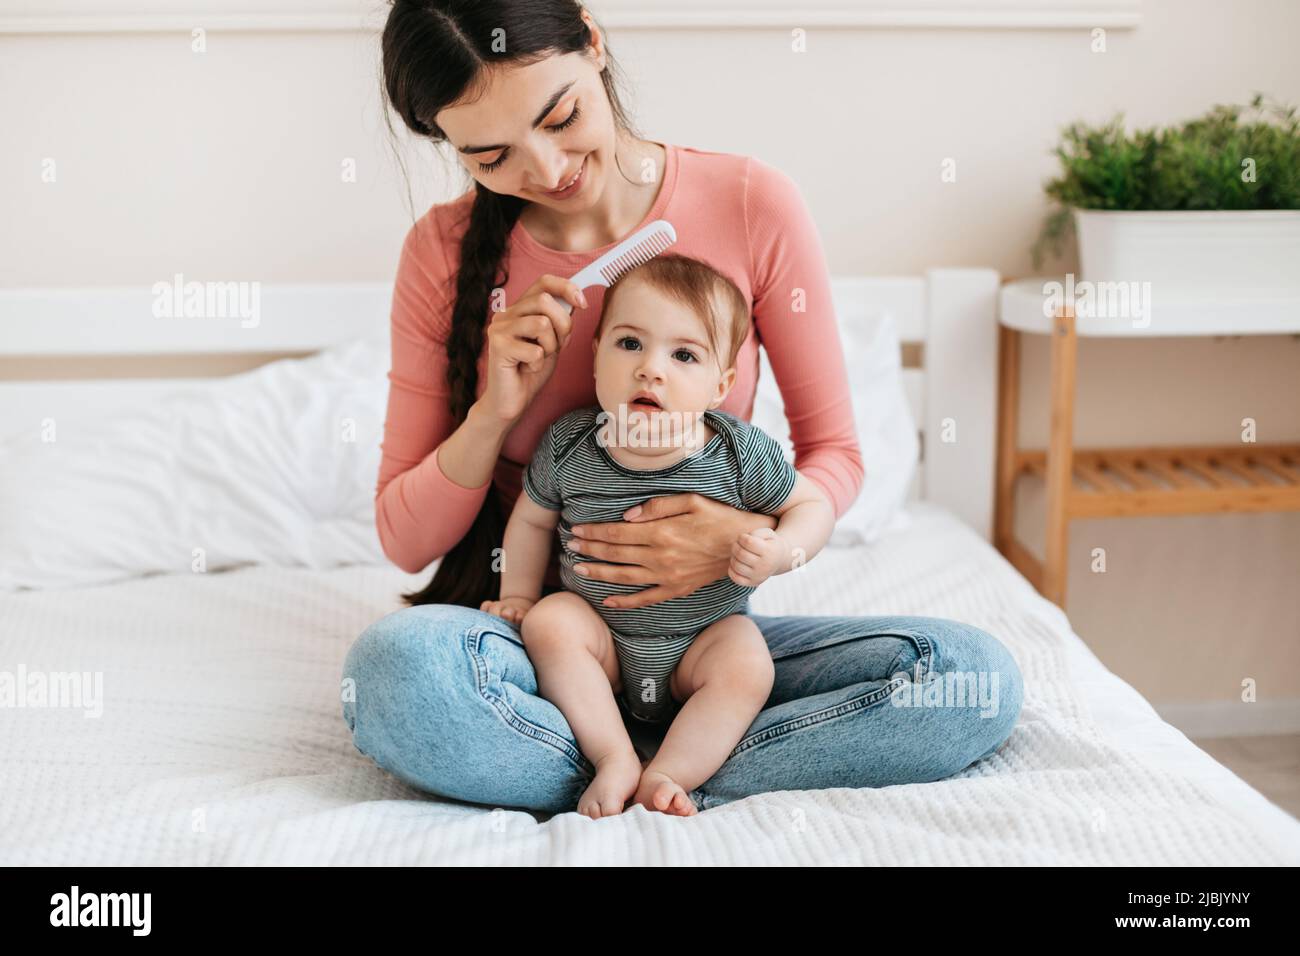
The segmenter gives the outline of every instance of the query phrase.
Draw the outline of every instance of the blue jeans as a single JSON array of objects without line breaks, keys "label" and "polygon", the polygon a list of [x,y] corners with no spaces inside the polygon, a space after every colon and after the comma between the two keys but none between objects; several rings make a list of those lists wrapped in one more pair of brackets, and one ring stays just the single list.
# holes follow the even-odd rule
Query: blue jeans
[{"label": "blue jeans", "polygon": [[[941,780],[994,753],[1011,733],[1022,705],[1023,681],[1017,664],[999,640],[975,627],[943,618],[914,616],[751,616],[768,642],[775,665],[775,683],[765,706],[715,774],[689,795],[700,811],[768,791],[874,787]],[[519,633],[504,619],[477,609],[431,603],[400,609],[371,624],[351,646],[343,670],[342,711],[357,749],[405,783],[440,796],[491,806],[518,807],[551,813],[575,811],[578,799],[595,775],[559,708],[537,694],[536,676]]]}]

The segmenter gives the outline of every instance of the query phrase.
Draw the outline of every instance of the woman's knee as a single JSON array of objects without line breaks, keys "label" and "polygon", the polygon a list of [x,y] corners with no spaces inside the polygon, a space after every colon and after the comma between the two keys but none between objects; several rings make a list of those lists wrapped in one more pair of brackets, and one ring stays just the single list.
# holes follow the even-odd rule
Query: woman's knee
[{"label": "woman's knee", "polygon": [[969,764],[992,754],[1010,737],[1022,709],[1024,688],[1023,675],[1013,656],[1003,643],[991,634],[973,625],[944,619],[934,619],[941,622],[935,635],[936,651],[931,673],[938,679],[965,685],[966,697],[974,696],[974,705],[963,711],[969,719],[962,737],[965,745],[962,757]]},{"label": "woman's knee", "polygon": [[452,605],[430,604],[405,608],[389,614],[368,626],[350,647],[343,666],[341,689],[343,717],[351,732],[355,748],[385,770],[417,788],[434,793],[449,794],[448,786],[464,756],[457,748],[464,742],[448,730],[463,722],[477,695],[475,671],[463,637],[476,626],[490,624],[497,619],[481,611]]},{"label": "woman's knee", "polygon": [[1018,711],[1023,693],[1023,678],[1019,667],[1010,652],[1003,643],[990,633],[968,623],[936,618],[934,628],[926,633],[934,639],[935,649],[931,669],[937,672],[957,672],[975,675],[986,680],[1014,710]]},{"label": "woman's knee", "polygon": [[992,635],[972,627],[983,662],[979,674],[985,675],[993,691],[991,705],[987,710],[980,710],[976,747],[980,751],[975,760],[982,759],[996,752],[1012,734],[1023,706],[1023,675],[1010,651]]},{"label": "woman's knee", "polygon": [[380,767],[420,790],[472,802],[550,810],[571,809],[585,784],[576,743],[547,728],[545,710],[557,712],[550,703],[536,698],[535,672],[517,635],[505,620],[480,610],[448,605],[420,605],[393,613],[369,626],[350,648],[344,667],[344,716],[352,730],[354,746]]},{"label": "woman's knee", "polygon": [[455,639],[473,625],[472,617],[484,613],[455,605],[429,604],[410,607],[393,612],[370,624],[354,642],[346,655],[341,682],[341,695],[344,718],[351,730],[356,734],[358,707],[364,700],[366,711],[381,709],[389,713],[419,706],[419,699],[432,695],[445,695],[448,683],[469,675],[465,668],[456,666],[458,659],[464,660],[463,644]]}]

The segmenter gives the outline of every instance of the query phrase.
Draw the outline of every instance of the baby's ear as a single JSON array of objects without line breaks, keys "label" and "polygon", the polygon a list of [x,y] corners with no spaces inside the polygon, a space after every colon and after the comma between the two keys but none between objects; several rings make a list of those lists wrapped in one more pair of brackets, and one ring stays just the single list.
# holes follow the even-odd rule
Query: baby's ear
[{"label": "baby's ear", "polygon": [[734,385],[737,374],[737,370],[734,365],[725,371],[719,381],[718,392],[713,408],[719,406],[726,398]]}]

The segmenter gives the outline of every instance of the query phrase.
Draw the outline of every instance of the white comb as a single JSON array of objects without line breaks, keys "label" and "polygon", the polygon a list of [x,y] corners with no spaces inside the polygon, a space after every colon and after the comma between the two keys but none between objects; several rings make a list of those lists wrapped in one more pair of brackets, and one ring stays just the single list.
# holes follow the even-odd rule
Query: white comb
[{"label": "white comb", "polygon": [[[571,277],[571,281],[581,288],[600,286],[608,288],[623,274],[666,250],[677,238],[673,226],[666,220],[660,219],[649,224]],[[572,305],[561,299],[559,303],[567,312],[572,312]]]}]

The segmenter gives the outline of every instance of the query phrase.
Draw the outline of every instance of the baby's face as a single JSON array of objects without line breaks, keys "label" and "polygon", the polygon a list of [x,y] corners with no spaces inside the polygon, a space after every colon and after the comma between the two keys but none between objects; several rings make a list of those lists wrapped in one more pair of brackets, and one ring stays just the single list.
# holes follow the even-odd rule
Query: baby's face
[{"label": "baby's face", "polygon": [[721,404],[735,379],[735,369],[720,370],[718,357],[710,347],[702,319],[683,304],[668,297],[646,283],[634,279],[621,289],[606,318],[601,338],[593,343],[597,400],[604,411],[617,416],[624,404],[623,414],[652,410],[632,403],[637,394],[645,391],[656,397],[663,411],[697,414]]}]

